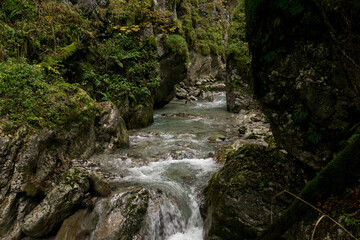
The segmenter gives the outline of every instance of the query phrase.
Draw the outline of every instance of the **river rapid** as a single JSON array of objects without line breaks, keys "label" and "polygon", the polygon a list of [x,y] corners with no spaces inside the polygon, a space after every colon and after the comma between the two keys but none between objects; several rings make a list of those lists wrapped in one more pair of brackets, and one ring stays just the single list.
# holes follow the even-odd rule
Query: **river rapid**
[{"label": "river rapid", "polygon": [[[126,192],[135,188],[148,189],[151,193],[147,204],[145,222],[141,229],[141,235],[132,239],[197,240],[203,239],[203,224],[199,209],[201,198],[201,193],[212,176],[222,165],[214,160],[216,150],[238,138],[237,128],[256,114],[247,113],[239,114],[232,114],[226,111],[225,93],[215,93],[212,101],[199,101],[192,103],[185,103],[185,100],[174,100],[163,108],[155,111],[154,122],[150,127],[129,131],[130,141],[130,147],[117,153],[97,155],[91,159],[91,166],[95,166],[95,170],[101,170],[110,181],[114,193],[108,198],[97,201],[93,211],[101,223],[97,225],[90,235],[90,239],[100,239],[107,236],[108,229],[123,222],[121,214],[116,211],[116,202],[126,198]],[[262,126],[247,124],[252,133],[262,131]],[[139,200],[130,200],[135,204],[144,204]],[[106,239],[116,239],[116,237],[106,237]]]}]

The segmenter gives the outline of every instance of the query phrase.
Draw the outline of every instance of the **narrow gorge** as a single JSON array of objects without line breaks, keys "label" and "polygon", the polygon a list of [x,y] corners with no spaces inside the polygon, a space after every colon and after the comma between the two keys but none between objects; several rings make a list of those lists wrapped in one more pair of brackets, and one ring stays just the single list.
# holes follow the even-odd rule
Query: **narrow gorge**
[{"label": "narrow gorge", "polygon": [[360,0],[228,0],[5,0],[0,2],[0,240],[23,240],[103,239],[112,240],[237,240],[266,239],[311,240],[360,239],[360,94]]}]

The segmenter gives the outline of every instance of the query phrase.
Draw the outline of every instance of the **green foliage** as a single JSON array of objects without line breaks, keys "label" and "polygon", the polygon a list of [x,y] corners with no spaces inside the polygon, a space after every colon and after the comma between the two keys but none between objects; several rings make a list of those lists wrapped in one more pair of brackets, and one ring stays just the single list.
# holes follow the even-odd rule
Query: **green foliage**
[{"label": "green foliage", "polygon": [[343,218],[344,222],[347,227],[358,226],[360,224],[360,220],[358,219],[354,216],[356,214],[350,213],[344,213],[341,217]]},{"label": "green foliage", "polygon": [[251,62],[251,58],[248,45],[245,38],[246,29],[245,14],[244,4],[240,0],[232,13],[230,24],[228,31],[229,35],[228,36],[228,45],[226,54],[228,59],[233,59],[236,64],[238,69],[241,69],[242,72],[248,72],[250,68]]},{"label": "green foliage", "polygon": [[[185,12],[185,13],[181,15],[177,21],[181,21],[181,28],[177,28],[177,33],[183,36],[186,40],[190,48],[205,55],[212,53],[216,55],[220,55],[225,53],[225,45],[224,36],[226,29],[226,20],[220,13],[224,7],[224,2],[221,1],[217,2],[211,2],[192,0],[182,0],[180,6]],[[216,9],[216,14],[214,19],[214,6]],[[201,2],[202,9],[199,8]],[[202,15],[198,13],[202,11]]]},{"label": "green foliage", "polygon": [[299,108],[294,111],[292,117],[293,115],[293,119],[296,123],[300,123],[306,121],[308,119],[308,115],[309,115],[307,111],[304,111],[300,108]]},{"label": "green foliage", "polygon": [[35,9],[33,5],[28,1],[22,0],[6,0],[0,5],[2,8],[2,10],[4,14],[3,16],[3,20],[13,21],[25,18],[33,17],[35,14]]},{"label": "green foliage", "polygon": [[310,124],[308,129],[306,133],[306,136],[309,142],[313,143],[311,144],[316,144],[320,142],[322,140],[322,136],[318,131],[314,124]]},{"label": "green foliage", "polygon": [[90,21],[82,16],[78,10],[67,3],[48,0],[41,1],[19,0],[8,0],[4,3],[5,13],[0,21],[0,40],[1,44],[0,51],[0,59],[4,60],[10,57],[27,57],[41,61],[49,55],[54,55],[57,50],[83,38],[87,35],[91,33]]},{"label": "green foliage", "polygon": [[169,51],[174,54],[182,57],[185,63],[186,69],[189,61],[189,55],[188,46],[186,40],[180,35],[176,34],[172,34],[168,36],[168,37],[165,41],[165,46],[168,50]]},{"label": "green foliage", "polygon": [[176,34],[171,34],[173,35],[169,35],[167,39],[165,41],[165,46],[173,53],[177,55],[184,56],[188,56],[188,48],[186,40],[180,35]]},{"label": "green foliage", "polygon": [[95,104],[86,93],[77,87],[67,84],[59,77],[54,77],[50,79],[39,66],[28,64],[24,59],[16,60],[11,59],[7,61],[0,63],[0,116],[2,116],[4,121],[8,123],[8,130],[14,130],[18,127],[26,123],[35,128],[63,126],[73,121],[87,121],[91,119],[95,110]]},{"label": "green foliage", "polygon": [[98,101],[106,101],[111,100],[119,106],[126,98],[135,103],[143,101],[149,98],[152,92],[159,84],[160,80],[158,74],[158,67],[157,56],[155,52],[156,48],[153,43],[152,37],[143,43],[138,41],[138,39],[132,36],[123,34],[119,35],[117,34],[111,38],[98,42],[92,47],[93,55],[92,61],[81,62],[79,72],[73,79],[81,85],[92,97]]}]

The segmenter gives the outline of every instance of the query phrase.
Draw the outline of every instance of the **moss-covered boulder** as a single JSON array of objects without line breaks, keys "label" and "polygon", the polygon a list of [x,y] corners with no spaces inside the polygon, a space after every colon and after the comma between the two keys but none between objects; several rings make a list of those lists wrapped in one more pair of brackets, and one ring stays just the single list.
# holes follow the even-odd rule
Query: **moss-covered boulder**
[{"label": "moss-covered boulder", "polygon": [[126,119],[126,121],[128,129],[135,129],[145,127],[150,125],[154,121],[153,116],[154,111],[153,108],[153,104],[149,102],[145,102],[147,103],[137,105],[131,110],[131,114],[129,118]]},{"label": "moss-covered boulder", "polygon": [[271,212],[275,218],[290,204],[292,199],[286,196],[281,197],[281,201],[275,201],[272,206],[272,198],[278,193],[284,190],[289,190],[295,193],[299,192],[305,183],[303,170],[294,162],[292,158],[277,150],[257,145],[247,145],[236,151],[228,154],[225,165],[214,175],[203,193],[203,202],[201,206],[201,213],[204,219],[205,239],[254,239],[270,224]]}]

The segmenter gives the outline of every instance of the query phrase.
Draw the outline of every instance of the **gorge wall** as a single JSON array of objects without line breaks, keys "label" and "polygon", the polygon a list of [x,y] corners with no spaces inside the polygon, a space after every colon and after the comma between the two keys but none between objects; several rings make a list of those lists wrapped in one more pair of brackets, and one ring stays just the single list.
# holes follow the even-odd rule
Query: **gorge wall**
[{"label": "gorge wall", "polygon": [[[247,37],[252,57],[252,72],[254,95],[270,123],[278,150],[271,146],[266,150],[254,149],[250,146],[244,147],[228,155],[224,167],[214,176],[204,192],[202,211],[205,222],[206,239],[310,239],[312,234],[315,239],[347,239],[348,235],[335,224],[327,219],[317,222],[322,214],[327,214],[335,219],[357,236],[358,232],[358,202],[359,158],[356,149],[360,148],[358,138],[359,108],[359,50],[359,14],[360,6],[358,1],[288,1],[248,0],[246,4],[246,21]],[[272,161],[272,171],[281,172],[277,165],[288,168],[280,177],[268,176],[266,160],[257,163],[257,159],[266,159],[271,156],[275,156]],[[305,204],[285,193],[275,198],[283,190],[290,191],[322,211],[321,215]],[[263,151],[268,151],[266,157],[258,156]],[[294,180],[297,186],[289,182],[280,182]],[[275,222],[271,225],[270,214]],[[276,155],[284,152],[285,156]]]}]

